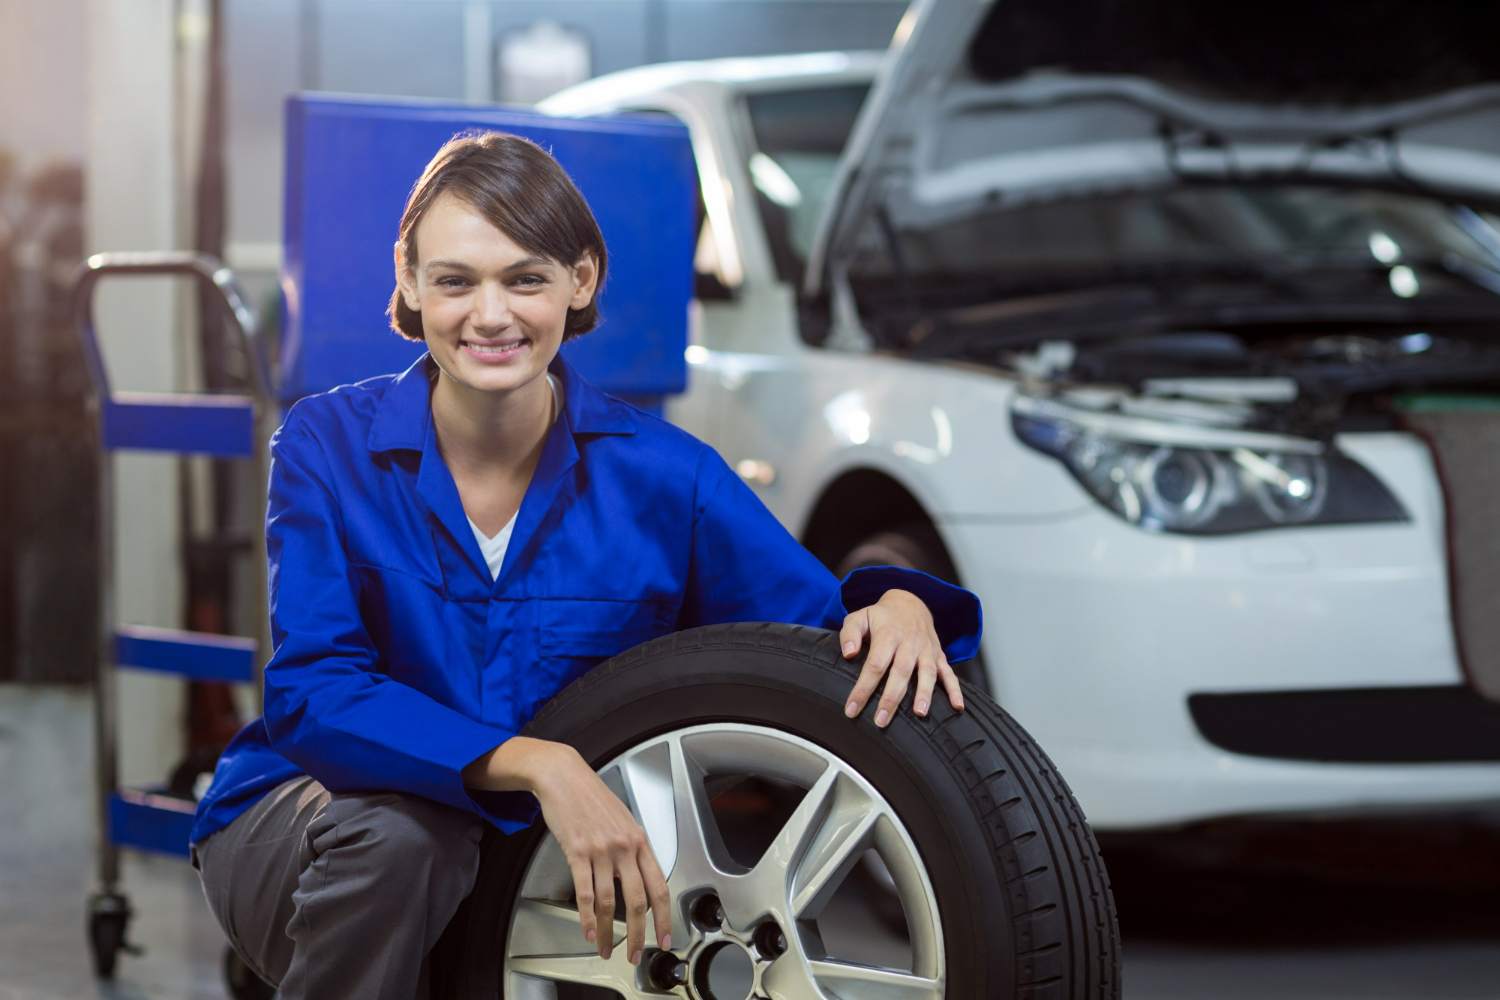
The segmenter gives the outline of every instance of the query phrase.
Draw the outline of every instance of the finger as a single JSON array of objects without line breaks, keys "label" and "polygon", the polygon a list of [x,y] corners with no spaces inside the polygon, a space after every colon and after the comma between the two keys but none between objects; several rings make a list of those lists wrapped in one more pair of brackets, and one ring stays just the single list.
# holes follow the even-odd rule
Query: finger
[{"label": "finger", "polygon": [[920,717],[925,717],[928,712],[934,687],[938,679],[939,669],[936,659],[930,651],[924,651],[917,659],[917,678],[915,690],[913,712]]},{"label": "finger", "polygon": [[627,928],[625,943],[626,952],[631,964],[636,965],[640,963],[644,945],[647,902],[647,896],[639,866],[638,855],[631,854],[623,858],[617,869],[625,909]]},{"label": "finger", "polygon": [[655,924],[656,938],[659,947],[664,950],[671,950],[671,903],[669,886],[649,845],[640,852],[639,865]]},{"label": "finger", "polygon": [[861,618],[862,627],[869,636],[870,644],[861,672],[845,706],[846,717],[853,718],[858,716],[873,693],[888,666],[896,644],[890,634],[874,632],[867,608],[855,614]]},{"label": "finger", "polygon": [[586,859],[570,862],[574,882],[580,923],[585,939],[590,943],[595,943],[597,938],[597,923],[594,908],[594,879],[592,866]]},{"label": "finger", "polygon": [[885,673],[895,649],[894,640],[880,635],[874,635],[871,640],[871,645],[860,674],[851,692],[845,708],[847,718],[853,718],[858,716],[876,689],[881,678]]},{"label": "finger", "polygon": [[957,674],[948,663],[945,656],[940,655],[939,674],[943,685],[948,694],[951,706],[956,710],[963,710],[964,704],[962,691]]},{"label": "finger", "polygon": [[909,644],[903,644],[894,656],[885,687],[875,718],[876,726],[883,728],[888,726],[907,691],[910,679],[916,667],[917,655],[916,650]]},{"label": "finger", "polygon": [[602,958],[609,959],[613,946],[615,896],[613,867],[607,856],[602,856],[594,860],[593,869],[595,892],[594,912],[597,920],[598,936],[597,941],[599,954]]},{"label": "finger", "polygon": [[843,656],[847,659],[857,655],[869,630],[869,608],[864,608],[847,615],[840,633],[841,648]]}]

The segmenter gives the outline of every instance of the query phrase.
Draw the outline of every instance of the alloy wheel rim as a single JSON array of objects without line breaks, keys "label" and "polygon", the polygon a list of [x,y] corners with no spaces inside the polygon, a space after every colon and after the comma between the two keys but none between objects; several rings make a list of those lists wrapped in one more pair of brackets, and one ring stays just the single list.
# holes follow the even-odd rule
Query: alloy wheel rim
[{"label": "alloy wheel rim", "polygon": [[[613,990],[628,1000],[677,996],[690,1000],[937,1000],[943,996],[945,977],[943,937],[935,895],[918,850],[895,811],[869,782],[839,757],[804,739],[765,727],[730,722],[688,727],[648,739],[600,768],[599,774],[639,821],[666,876],[673,901],[672,952],[681,963],[682,984],[665,988],[652,980],[652,959],[659,956],[648,918],[646,959],[636,968],[624,950],[625,921],[615,920],[612,957],[602,960],[581,936],[570,870],[554,837],[545,835],[528,865],[512,913],[504,957],[505,995],[523,1000],[556,1000],[558,983],[580,983]],[[890,872],[905,911],[913,956],[910,971],[861,966],[825,954],[814,921],[867,849],[875,849]],[[724,774],[754,775],[786,781],[805,789],[802,799],[753,869],[735,862],[725,847],[710,808],[705,777]],[[695,918],[694,908],[711,895],[722,906],[722,926]],[[767,946],[771,921],[780,931],[784,953]],[[743,995],[717,996],[725,983],[746,985]],[[745,978],[742,954],[749,959],[750,975]]]}]

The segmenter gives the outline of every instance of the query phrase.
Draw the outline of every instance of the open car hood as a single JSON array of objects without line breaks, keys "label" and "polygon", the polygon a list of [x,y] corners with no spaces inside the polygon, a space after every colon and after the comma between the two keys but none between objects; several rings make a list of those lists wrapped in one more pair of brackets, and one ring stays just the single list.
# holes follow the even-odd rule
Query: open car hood
[{"label": "open car hood", "polygon": [[1179,0],[995,0],[917,0],[899,27],[889,58],[856,126],[807,270],[810,293],[819,291],[877,207],[897,227],[935,224],[981,207],[1199,181],[1279,180],[1395,186],[1484,201],[1500,198],[1500,28],[1500,5],[1430,0],[1272,0],[1257,5],[1182,4]]}]

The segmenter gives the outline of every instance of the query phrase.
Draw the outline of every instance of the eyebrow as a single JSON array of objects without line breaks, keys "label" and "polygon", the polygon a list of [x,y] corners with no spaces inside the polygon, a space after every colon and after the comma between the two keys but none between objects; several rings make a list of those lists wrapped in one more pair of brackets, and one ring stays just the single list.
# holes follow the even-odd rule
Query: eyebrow
[{"label": "eyebrow", "polygon": [[[450,269],[468,272],[476,270],[470,265],[461,261],[438,260],[431,260],[424,265],[424,270],[443,269]],[[533,256],[516,262],[508,267],[505,271],[512,271],[527,268],[553,264],[553,261],[545,257]]]}]

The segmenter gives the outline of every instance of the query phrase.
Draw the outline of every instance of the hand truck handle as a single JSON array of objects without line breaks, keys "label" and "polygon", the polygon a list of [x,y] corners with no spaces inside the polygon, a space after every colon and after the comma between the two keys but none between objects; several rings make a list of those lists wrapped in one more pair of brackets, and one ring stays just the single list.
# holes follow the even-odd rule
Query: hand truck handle
[{"label": "hand truck handle", "polygon": [[157,251],[153,252],[115,252],[95,254],[82,263],[76,275],[73,296],[75,323],[82,341],[91,383],[101,406],[111,397],[109,379],[95,329],[93,310],[93,291],[99,280],[108,275],[121,274],[145,275],[174,274],[195,276],[216,289],[233,319],[240,343],[249,362],[253,397],[265,408],[273,403],[270,368],[259,329],[259,317],[231,269],[213,255],[190,251]]}]

